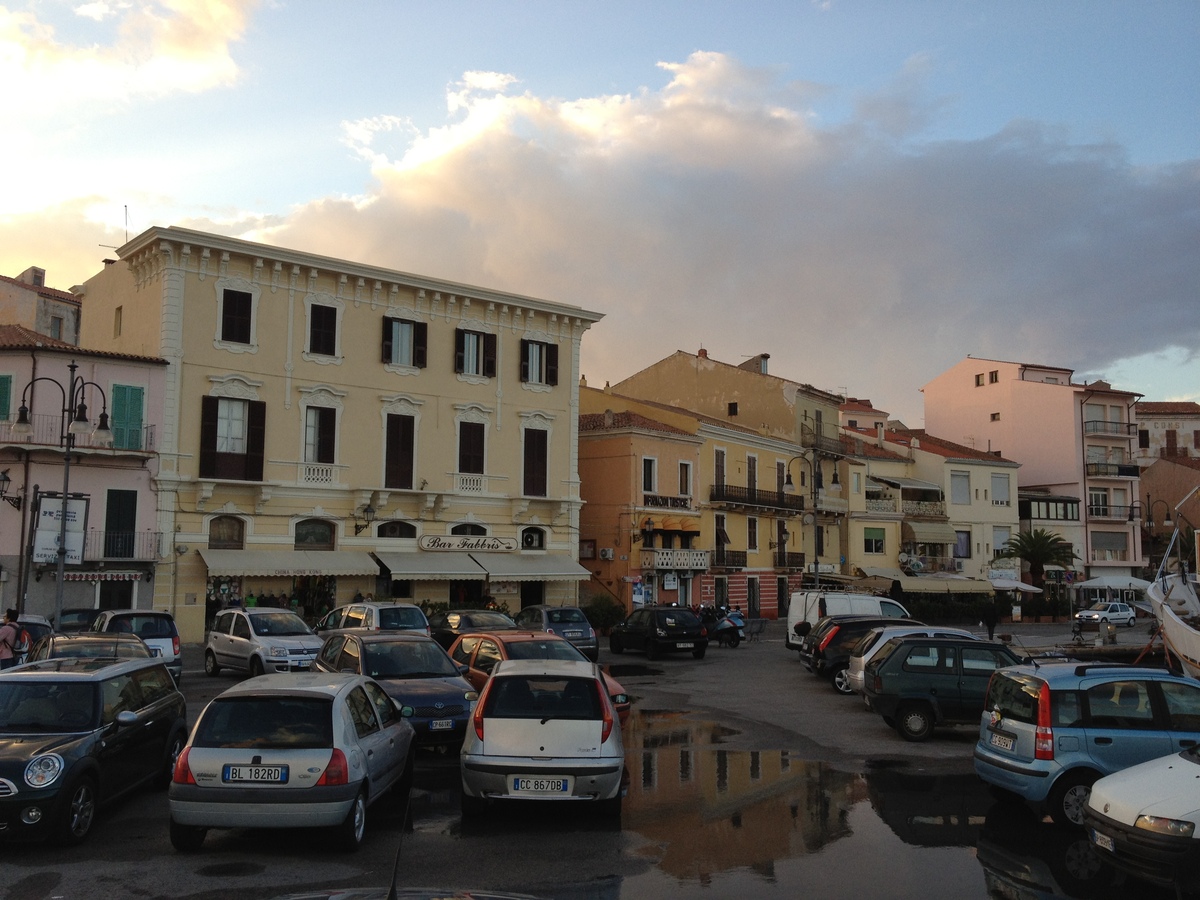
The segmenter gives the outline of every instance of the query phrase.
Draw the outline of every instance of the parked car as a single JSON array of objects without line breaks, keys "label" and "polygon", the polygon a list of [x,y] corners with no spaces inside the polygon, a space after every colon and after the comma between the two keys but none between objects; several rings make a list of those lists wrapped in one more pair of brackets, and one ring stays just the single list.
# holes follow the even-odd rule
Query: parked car
[{"label": "parked car", "polygon": [[808,590],[793,592],[789,601],[785,639],[785,649],[800,651],[802,640],[815,626],[819,620],[827,616],[849,616],[854,615],[899,618],[909,618],[910,614],[903,605],[892,599],[872,594],[840,591]]},{"label": "parked car", "polygon": [[86,608],[69,608],[63,609],[58,619],[55,630],[60,633],[73,633],[89,630],[98,613],[97,609],[90,607]]},{"label": "parked car", "polygon": [[536,631],[550,632],[558,635],[573,643],[591,662],[598,662],[599,646],[597,635],[581,608],[573,606],[558,606],[539,604],[523,608],[513,619],[519,627]]},{"label": "parked car", "polygon": [[174,620],[169,611],[118,609],[99,611],[89,631],[103,633],[124,633],[138,635],[152,650],[156,649],[178,683],[182,676],[182,660],[179,634]]},{"label": "parked car", "polygon": [[414,727],[416,746],[436,748],[457,754],[463,742],[473,704],[479,698],[476,690],[439,644],[422,633],[340,633],[327,638],[317,657],[315,668],[327,672],[348,672],[367,675],[376,680],[399,705],[413,707],[409,722]]},{"label": "parked car", "polygon": [[1084,823],[1091,841],[1101,858],[1141,880],[1167,887],[1175,887],[1178,894],[1200,892],[1200,745],[1148,761],[1101,778],[1094,783],[1084,813]]},{"label": "parked car", "polygon": [[497,664],[480,697],[460,760],[463,816],[477,815],[489,800],[584,801],[599,804],[608,814],[619,815],[624,754],[620,725],[596,665],[585,661],[543,660],[506,660]]},{"label": "parked car", "polygon": [[396,602],[377,602],[371,601],[345,605],[330,611],[315,625],[314,630],[323,637],[335,632],[372,632],[406,630],[418,631],[429,636],[429,621],[420,607],[410,603]]},{"label": "parked car", "polygon": [[344,673],[313,672],[296,675],[272,674],[238,683],[208,703],[176,763],[168,795],[171,843],[179,852],[197,851],[210,828],[256,828],[337,827],[338,842],[344,850],[358,849],[364,838],[368,808],[395,788],[398,797],[405,798],[412,784],[414,732],[406,717],[412,710],[399,708],[380,686],[367,676]]},{"label": "parked car", "polygon": [[[467,667],[466,678],[477,691],[481,690],[497,664],[504,659],[544,659],[587,660],[586,656],[571,642],[550,632],[512,631],[463,635],[450,647],[450,657],[457,664]],[[610,698],[624,728],[631,710],[631,699],[619,682],[607,671],[607,667],[602,667],[601,672]]]},{"label": "parked car", "polygon": [[864,694],[863,675],[866,665],[886,642],[893,637],[915,636],[952,637],[970,639],[981,639],[976,635],[964,629],[936,626],[889,626],[872,627],[851,649],[846,674],[851,690],[861,695]]},{"label": "parked car", "polygon": [[75,658],[36,661],[0,674],[0,824],[0,837],[23,839],[53,838],[70,845],[84,840],[92,830],[98,808],[150,782],[165,785],[187,735],[185,699],[161,659],[120,660]]},{"label": "parked car", "polygon": [[518,627],[511,617],[498,611],[488,610],[462,609],[464,610],[452,610],[436,614],[429,619],[430,634],[443,648],[448,649],[461,634],[485,631],[510,630],[517,630]]},{"label": "parked car", "polygon": [[708,642],[707,630],[697,616],[689,610],[677,607],[654,606],[635,610],[623,621],[612,628],[610,634],[610,650],[615,654],[622,654],[626,649],[643,650],[648,659],[654,659],[665,652],[690,651],[695,659],[702,659],[705,655]]},{"label": "parked car", "polygon": [[1128,604],[1117,602],[1100,601],[1093,604],[1089,607],[1075,614],[1074,619],[1078,622],[1084,624],[1097,625],[1104,623],[1124,624],[1128,627],[1134,627],[1136,623],[1136,612]]},{"label": "parked car", "polygon": [[990,676],[999,669],[1020,664],[1022,660],[1002,643],[960,638],[896,637],[886,642],[865,670],[864,687],[871,708],[880,714],[889,727],[893,727],[908,741],[928,740],[936,726],[976,723],[983,708]]},{"label": "parked car", "polygon": [[229,608],[219,612],[209,633],[204,655],[205,672],[210,676],[217,676],[223,668],[231,668],[249,672],[253,676],[269,673],[281,673],[305,671],[311,668],[323,642],[298,615],[289,610],[265,607]]},{"label": "parked car", "polygon": [[874,628],[890,623],[897,623],[907,626],[919,626],[923,624],[914,619],[870,616],[831,616],[821,620],[820,625],[804,638],[801,653],[801,659],[813,674],[829,679],[832,685],[839,693],[848,694],[853,693],[848,674],[851,651],[866,634]]},{"label": "parked car", "polygon": [[1200,743],[1200,683],[1159,668],[1065,661],[1025,665],[999,672],[991,679],[982,713],[974,756],[975,771],[986,782],[1019,797],[1040,810],[1045,809],[1059,824],[1080,825],[1092,786],[1100,777]]},{"label": "parked car", "polygon": [[144,659],[153,657],[157,654],[136,635],[112,633],[101,634],[85,633],[51,634],[42,638],[34,644],[28,655],[28,661],[57,658],[76,658],[80,657]]}]

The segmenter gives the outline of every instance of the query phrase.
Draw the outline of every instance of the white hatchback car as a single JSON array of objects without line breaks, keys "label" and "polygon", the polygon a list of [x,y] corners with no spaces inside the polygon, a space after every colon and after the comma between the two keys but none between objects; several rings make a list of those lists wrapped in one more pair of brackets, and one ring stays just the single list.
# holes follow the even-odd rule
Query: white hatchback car
[{"label": "white hatchback car", "polygon": [[462,807],[464,818],[478,813],[493,800],[591,801],[613,816],[620,813],[624,756],[620,724],[597,666],[584,660],[503,660],[495,666],[476,706],[461,753]]},{"label": "white hatchback car", "polygon": [[407,798],[412,783],[414,730],[406,720],[411,709],[398,707],[376,682],[361,675],[319,672],[292,676],[271,675],[244,681],[220,694],[205,708],[177,761],[168,794],[171,842],[178,851],[198,850],[209,828],[258,827],[336,827],[342,849],[356,850],[364,838],[367,807],[395,788],[398,798]]},{"label": "white hatchback car", "polygon": [[1136,613],[1132,607],[1125,603],[1120,602],[1098,601],[1086,609],[1075,614],[1074,619],[1079,623],[1096,625],[1104,623],[1122,624],[1132,628],[1136,623]]}]

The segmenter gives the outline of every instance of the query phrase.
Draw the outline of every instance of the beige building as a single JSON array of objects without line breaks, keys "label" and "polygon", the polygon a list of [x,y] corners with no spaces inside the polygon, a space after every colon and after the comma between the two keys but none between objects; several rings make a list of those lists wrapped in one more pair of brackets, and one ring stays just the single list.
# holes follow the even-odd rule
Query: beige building
[{"label": "beige building", "polygon": [[80,340],[80,302],[74,295],[68,292],[47,287],[45,283],[46,271],[38,267],[31,267],[14,278],[0,275],[0,323],[23,326],[35,332],[72,345],[78,345]]},{"label": "beige building", "polygon": [[1193,402],[1158,402],[1145,401],[1134,404],[1137,432],[1136,463],[1143,468],[1159,459],[1200,458],[1200,404]]},{"label": "beige building", "polygon": [[576,563],[580,502],[577,454],[579,350],[584,333],[601,315],[577,307],[173,227],[155,227],[130,241],[79,291],[86,309],[83,342],[167,359],[169,366],[159,443],[158,530],[172,534],[169,573],[155,578],[154,606],[174,611],[185,640],[198,640],[214,607],[249,596],[296,605],[309,616],[363,593],[433,604],[474,605],[493,597],[513,611],[528,603],[574,601],[588,573]]}]

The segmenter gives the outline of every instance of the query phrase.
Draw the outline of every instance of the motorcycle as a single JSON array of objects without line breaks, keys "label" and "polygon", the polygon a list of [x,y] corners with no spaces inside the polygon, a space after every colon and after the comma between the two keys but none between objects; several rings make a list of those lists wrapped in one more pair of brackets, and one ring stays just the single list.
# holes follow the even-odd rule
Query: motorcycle
[{"label": "motorcycle", "polygon": [[736,648],[745,637],[745,620],[739,610],[707,607],[703,618],[708,628],[711,640],[716,641],[719,645]]}]

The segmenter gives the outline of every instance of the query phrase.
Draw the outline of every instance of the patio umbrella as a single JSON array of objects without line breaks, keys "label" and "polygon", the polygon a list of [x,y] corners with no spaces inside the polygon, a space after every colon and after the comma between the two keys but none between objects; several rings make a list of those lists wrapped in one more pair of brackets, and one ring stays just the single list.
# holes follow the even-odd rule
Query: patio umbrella
[{"label": "patio umbrella", "polygon": [[989,581],[996,590],[1016,591],[1030,593],[1042,593],[1042,589],[1036,587],[1014,579],[1000,577],[1002,578],[993,578]]}]

